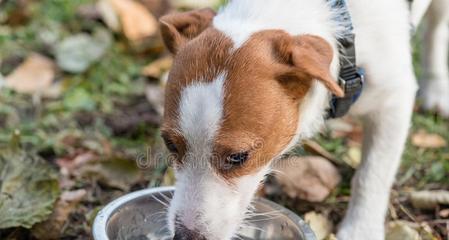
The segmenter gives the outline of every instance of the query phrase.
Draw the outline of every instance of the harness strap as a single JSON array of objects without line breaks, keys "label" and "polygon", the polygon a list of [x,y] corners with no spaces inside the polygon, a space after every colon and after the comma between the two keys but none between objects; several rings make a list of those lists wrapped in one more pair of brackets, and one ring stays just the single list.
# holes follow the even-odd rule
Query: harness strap
[{"label": "harness strap", "polygon": [[328,0],[331,7],[340,9],[340,14],[336,20],[343,23],[345,30],[340,34],[340,38],[338,39],[340,47],[339,49],[340,53],[340,64],[341,64],[338,82],[344,91],[345,96],[341,98],[334,95],[332,97],[328,111],[327,118],[338,118],[343,116],[349,112],[351,106],[352,106],[362,93],[364,80],[364,69],[357,67],[356,61],[355,38],[354,29],[349,11],[345,0]]}]

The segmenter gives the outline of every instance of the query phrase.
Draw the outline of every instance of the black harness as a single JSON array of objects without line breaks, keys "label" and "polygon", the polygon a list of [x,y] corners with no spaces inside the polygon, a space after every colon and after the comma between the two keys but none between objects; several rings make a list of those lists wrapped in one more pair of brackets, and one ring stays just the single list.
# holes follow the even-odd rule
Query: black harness
[{"label": "black harness", "polygon": [[338,82],[345,94],[345,96],[340,98],[334,95],[332,97],[328,111],[327,118],[338,118],[344,116],[350,109],[362,93],[364,81],[364,76],[365,74],[363,69],[357,66],[356,62],[355,37],[351,17],[345,0],[329,0],[329,4],[334,8],[341,9],[341,14],[335,20],[344,23],[345,29],[338,41],[339,41],[340,61],[341,65]]}]

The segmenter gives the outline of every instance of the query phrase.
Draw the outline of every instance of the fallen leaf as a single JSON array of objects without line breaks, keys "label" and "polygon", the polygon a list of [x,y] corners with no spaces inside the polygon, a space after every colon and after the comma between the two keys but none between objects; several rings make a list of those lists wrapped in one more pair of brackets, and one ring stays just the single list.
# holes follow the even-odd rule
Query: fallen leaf
[{"label": "fallen leaf", "polygon": [[107,0],[116,12],[120,19],[122,28],[124,34],[130,41],[135,42],[139,42],[149,37],[157,35],[158,31],[158,23],[155,17],[146,9],[144,5],[136,1],[130,0]]},{"label": "fallen leaf", "polygon": [[25,25],[30,19],[31,15],[30,6],[30,1],[28,0],[16,0],[12,6],[13,6],[9,13],[6,17],[7,17],[5,23],[12,26],[16,27],[21,25]]},{"label": "fallen leaf", "polygon": [[361,148],[357,146],[354,146],[349,148],[346,154],[347,155],[343,157],[343,161],[353,168],[355,169],[359,166],[361,162],[362,156]]},{"label": "fallen leaf", "polygon": [[443,209],[439,211],[439,216],[442,218],[449,218],[449,208],[445,209]]},{"label": "fallen leaf", "polygon": [[48,88],[52,83],[55,77],[55,67],[53,61],[46,57],[36,53],[33,53],[19,66],[9,75],[5,78],[5,86],[13,89],[18,92],[23,93],[33,93],[42,92]]},{"label": "fallen leaf", "polygon": [[187,8],[191,9],[196,8],[215,7],[219,6],[222,2],[222,0],[173,0],[173,3],[175,7],[180,8]]},{"label": "fallen leaf", "polygon": [[165,56],[154,61],[149,64],[142,69],[142,75],[156,79],[159,79],[163,74],[169,70],[172,64],[173,60],[174,59],[170,56]]},{"label": "fallen leaf", "polygon": [[425,148],[430,148],[434,149],[435,148],[439,148],[447,146],[447,142],[444,138],[437,134],[432,134],[426,132],[422,130],[412,135],[411,140],[413,145],[418,147]]},{"label": "fallen leaf", "polygon": [[158,84],[148,84],[145,88],[145,94],[147,99],[152,105],[161,117],[163,115],[164,107],[164,91],[163,87]]},{"label": "fallen leaf", "polygon": [[396,222],[391,222],[388,224],[388,228],[386,236],[386,240],[421,240],[421,238],[418,232],[418,231],[407,225],[407,223],[402,221],[394,221]]},{"label": "fallen leaf", "polygon": [[339,173],[335,166],[327,160],[321,157],[315,156],[310,156],[306,157],[292,157],[282,160],[276,168],[276,180],[281,186],[284,192],[291,198],[298,198],[313,202],[320,202],[324,200],[337,185],[340,181],[341,178]]},{"label": "fallen leaf", "polygon": [[336,236],[333,234],[328,235],[325,239],[326,240],[338,240]]},{"label": "fallen leaf", "polygon": [[[112,114],[106,116],[105,122],[108,127],[110,127],[115,135],[127,135],[129,136],[137,132],[141,132],[141,126],[159,126],[161,121],[161,117],[154,108],[144,97],[142,98],[138,97],[135,102],[133,101],[125,105],[118,105],[115,107],[121,111],[116,111]],[[128,104],[132,103],[132,105]]]},{"label": "fallen leaf", "polygon": [[92,36],[86,33],[82,33],[70,36],[57,45],[55,51],[57,63],[60,68],[68,72],[75,73],[81,73],[85,71],[95,62],[99,60],[110,46],[112,42],[112,37],[110,33],[103,29],[97,29]]},{"label": "fallen leaf", "polygon": [[419,233],[422,240],[438,240],[442,238],[437,237],[434,235],[435,231],[427,222],[421,222],[417,228],[415,228]]},{"label": "fallen leaf", "polygon": [[108,160],[104,160],[90,163],[82,166],[77,173],[78,178],[91,178],[97,180],[106,185],[111,187],[115,187],[125,191],[129,190],[132,184],[138,182],[141,178],[141,173],[138,167],[136,162],[131,160],[120,158],[115,158]]},{"label": "fallen leaf", "polygon": [[93,21],[101,19],[102,16],[98,8],[98,5],[100,1],[98,1],[97,4],[87,4],[79,6],[77,10],[77,15],[84,19],[86,19],[93,20]]},{"label": "fallen leaf", "polygon": [[115,32],[119,32],[121,29],[120,19],[117,13],[114,8],[110,3],[109,0],[99,0],[96,5],[96,7],[100,14],[107,27]]},{"label": "fallen leaf", "polygon": [[91,152],[84,152],[72,157],[59,158],[56,160],[56,164],[60,167],[61,171],[70,174],[78,168],[93,161],[98,160],[98,156]]},{"label": "fallen leaf", "polygon": [[170,0],[138,0],[157,18],[158,18],[170,12],[171,9],[172,11],[172,8]]},{"label": "fallen leaf", "polygon": [[415,208],[424,209],[432,209],[436,207],[440,204],[443,204],[448,205],[449,203],[449,191],[441,190],[436,190],[432,191],[419,191],[410,193],[410,199],[412,203],[412,204]]},{"label": "fallen leaf", "polygon": [[323,240],[327,238],[331,233],[333,228],[333,225],[331,221],[325,216],[316,212],[312,211],[305,214],[304,217],[305,222],[309,224],[314,233],[315,233],[317,240]]},{"label": "fallen leaf", "polygon": [[33,226],[32,231],[33,236],[39,239],[45,240],[56,239],[60,239],[60,234],[63,227],[69,216],[69,215],[86,195],[86,190],[80,189],[81,190],[69,191],[63,192],[58,200],[55,205],[54,211],[46,221],[37,224]]},{"label": "fallen leaf", "polygon": [[51,214],[55,202],[59,195],[58,176],[57,171],[41,158],[36,155],[19,151],[13,152],[1,151],[0,157],[0,229],[15,227],[31,228],[35,224],[44,220]]},{"label": "fallen leaf", "polygon": [[35,40],[36,42],[40,42],[43,46],[43,51],[52,51],[53,46],[54,46],[59,42],[63,35],[65,31],[63,25],[55,24],[49,24],[48,26],[40,28],[38,32]]},{"label": "fallen leaf", "polygon": [[77,174],[78,169],[82,166],[94,161],[98,161],[99,157],[95,154],[91,152],[85,152],[85,150],[77,150],[76,154],[69,155],[65,157],[56,159],[56,163],[60,169],[60,173],[59,184],[61,189],[72,189],[76,184],[76,179],[72,178]]}]

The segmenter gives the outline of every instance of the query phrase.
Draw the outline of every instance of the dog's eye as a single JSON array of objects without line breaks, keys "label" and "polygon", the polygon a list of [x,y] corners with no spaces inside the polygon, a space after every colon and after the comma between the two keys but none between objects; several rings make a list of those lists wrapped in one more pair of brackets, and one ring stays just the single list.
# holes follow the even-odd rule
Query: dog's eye
[{"label": "dog's eye", "polygon": [[240,165],[244,163],[248,158],[249,156],[249,154],[246,150],[245,152],[235,153],[228,156],[227,159],[226,159],[229,164],[234,165]]},{"label": "dog's eye", "polygon": [[171,140],[164,138],[164,142],[168,150],[172,153],[178,153],[178,149],[177,147]]}]

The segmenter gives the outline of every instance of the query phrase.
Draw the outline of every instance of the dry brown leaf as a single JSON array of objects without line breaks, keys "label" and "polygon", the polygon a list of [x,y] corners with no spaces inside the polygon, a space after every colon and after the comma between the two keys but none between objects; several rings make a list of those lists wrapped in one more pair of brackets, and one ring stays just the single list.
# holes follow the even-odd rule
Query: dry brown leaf
[{"label": "dry brown leaf", "polygon": [[421,238],[418,232],[407,224],[406,222],[400,221],[396,221],[394,222],[390,222],[388,228],[386,236],[386,240],[421,240]]},{"label": "dry brown leaf", "polygon": [[31,5],[29,0],[15,0],[12,9],[9,10],[9,14],[5,15],[6,19],[2,19],[5,23],[9,25],[14,27],[23,25],[29,22],[29,21],[31,17],[30,5]]},{"label": "dry brown leaf", "polygon": [[13,89],[18,92],[23,93],[28,93],[30,94],[45,91],[52,83],[55,77],[55,65],[52,60],[46,57],[36,53],[33,53],[6,78],[5,86]]},{"label": "dry brown leaf", "polygon": [[315,156],[311,156],[307,157],[291,157],[280,162],[276,169],[279,173],[276,176],[277,181],[281,186],[283,190],[289,197],[303,199],[312,202],[320,202],[324,200],[337,185],[340,181],[341,178],[339,173],[335,166],[327,160],[321,157]]},{"label": "dry brown leaf", "polygon": [[154,36],[158,33],[158,23],[155,17],[148,11],[144,5],[139,2],[132,0],[107,0],[113,8],[119,17],[121,22],[121,26],[124,34],[130,41],[135,42],[139,42],[149,37]]},{"label": "dry brown leaf", "polygon": [[72,175],[75,170],[80,167],[96,160],[98,160],[98,156],[95,154],[91,152],[84,152],[72,157],[57,158],[56,163],[60,168],[62,173],[68,175]]},{"label": "dry brown leaf", "polygon": [[91,162],[80,167],[76,173],[78,179],[84,178],[87,179],[92,179],[100,182],[108,186],[128,191],[130,187],[141,179],[142,173],[139,168],[135,161],[130,160],[121,158],[114,158],[95,162]]},{"label": "dry brown leaf", "polygon": [[329,236],[332,232],[333,226],[332,222],[325,216],[316,212],[312,211],[305,214],[304,217],[305,222],[309,224],[311,228],[314,232],[316,236],[317,240],[323,240],[329,237]]},{"label": "dry brown leaf", "polygon": [[432,134],[426,132],[422,130],[412,135],[411,140],[413,145],[418,147],[425,148],[439,148],[447,146],[447,142],[444,138],[437,134]]},{"label": "dry brown leaf", "polygon": [[36,224],[32,229],[32,234],[38,239],[46,239],[44,240],[53,239],[60,239],[60,234],[63,227],[70,214],[75,208],[78,204],[86,195],[86,190],[80,189],[81,190],[69,191],[63,192],[59,199],[56,203],[53,212],[47,220],[43,222]]},{"label": "dry brown leaf", "polygon": [[432,209],[436,207],[440,204],[445,204],[445,205],[449,204],[449,191],[440,190],[436,190],[434,191],[422,191],[412,192],[410,195],[410,199],[412,203],[412,204],[415,208],[424,209]]},{"label": "dry brown leaf", "polygon": [[75,155],[71,155],[61,158],[56,159],[56,163],[59,167],[60,173],[59,185],[61,189],[71,189],[76,185],[76,181],[73,177],[77,175],[77,173],[81,167],[94,161],[98,160],[99,157],[95,154],[91,152],[80,152]]},{"label": "dry brown leaf", "polygon": [[167,55],[167,56],[158,59],[152,62],[146,66],[142,69],[142,75],[153,78],[158,79],[167,71],[169,70],[171,66],[173,61],[172,57]]},{"label": "dry brown leaf", "polygon": [[449,218],[449,208],[447,209],[443,209],[439,211],[439,216],[442,218]]},{"label": "dry brown leaf", "polygon": [[421,222],[418,228],[415,228],[419,233],[422,239],[425,240],[440,240],[441,238],[437,236],[434,235],[435,231],[433,227],[432,227],[426,222]]}]

